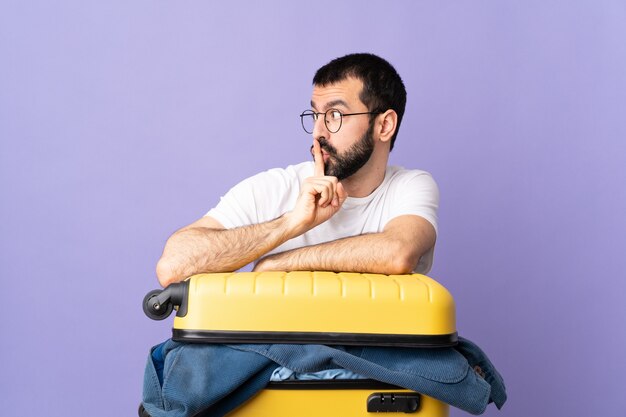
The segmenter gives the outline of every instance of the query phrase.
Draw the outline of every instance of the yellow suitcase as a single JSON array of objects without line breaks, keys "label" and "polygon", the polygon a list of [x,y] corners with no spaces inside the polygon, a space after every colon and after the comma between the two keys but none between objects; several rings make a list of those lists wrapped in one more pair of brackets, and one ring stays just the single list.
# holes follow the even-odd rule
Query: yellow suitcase
[{"label": "yellow suitcase", "polygon": [[[144,312],[152,319],[164,319],[176,308],[172,338],[177,341],[196,343],[309,343],[335,345],[357,345],[423,347],[454,346],[457,341],[454,300],[442,285],[424,275],[388,275],[297,271],[299,272],[225,273],[196,275],[178,284],[148,293],[144,300]],[[275,382],[229,415],[243,417],[371,416],[373,412],[413,413],[420,417],[439,417],[448,415],[448,405],[421,394],[371,381],[356,380],[342,381],[315,381]]]},{"label": "yellow suitcase", "polygon": [[371,417],[379,413],[384,413],[390,417],[408,414],[418,417],[448,417],[450,406],[438,400],[415,392],[372,381],[351,380],[347,381],[328,380],[315,383],[309,381],[281,382],[272,383],[249,401],[227,415],[231,417]]}]

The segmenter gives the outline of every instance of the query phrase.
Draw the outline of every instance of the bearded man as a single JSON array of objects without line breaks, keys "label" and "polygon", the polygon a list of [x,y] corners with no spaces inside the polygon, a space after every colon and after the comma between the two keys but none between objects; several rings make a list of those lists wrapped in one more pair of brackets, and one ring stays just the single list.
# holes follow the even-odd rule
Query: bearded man
[{"label": "bearded man", "polygon": [[305,110],[300,116],[304,130],[312,136],[311,152],[314,160],[280,169],[272,169],[249,178],[236,185],[204,217],[174,233],[168,240],[157,266],[157,274],[160,284],[165,286],[199,273],[234,271],[252,262],[256,271],[290,271],[294,270],[360,272],[386,274],[427,273],[431,268],[437,231],[438,188],[428,172],[388,166],[389,155],[394,146],[406,105],[406,90],[398,73],[386,60],[371,54],[351,54],[333,60],[318,70],[314,76],[310,110]]}]

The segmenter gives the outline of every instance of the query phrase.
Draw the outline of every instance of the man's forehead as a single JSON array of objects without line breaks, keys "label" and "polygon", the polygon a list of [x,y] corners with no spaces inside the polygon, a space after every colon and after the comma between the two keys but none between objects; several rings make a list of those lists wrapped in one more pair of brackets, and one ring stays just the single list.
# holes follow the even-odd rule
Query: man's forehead
[{"label": "man's forehead", "polygon": [[311,106],[318,110],[327,110],[328,108],[341,106],[349,108],[362,104],[360,96],[363,86],[362,80],[350,77],[338,82],[322,86],[314,85],[311,101]]}]

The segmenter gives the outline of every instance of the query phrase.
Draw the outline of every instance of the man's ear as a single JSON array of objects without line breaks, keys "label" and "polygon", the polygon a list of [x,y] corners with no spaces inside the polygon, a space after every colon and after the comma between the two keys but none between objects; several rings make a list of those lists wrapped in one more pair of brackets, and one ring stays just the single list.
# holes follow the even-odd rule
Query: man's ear
[{"label": "man's ear", "polygon": [[396,130],[398,117],[396,111],[390,109],[378,116],[378,121],[379,137],[381,141],[385,142],[389,142],[393,136]]}]

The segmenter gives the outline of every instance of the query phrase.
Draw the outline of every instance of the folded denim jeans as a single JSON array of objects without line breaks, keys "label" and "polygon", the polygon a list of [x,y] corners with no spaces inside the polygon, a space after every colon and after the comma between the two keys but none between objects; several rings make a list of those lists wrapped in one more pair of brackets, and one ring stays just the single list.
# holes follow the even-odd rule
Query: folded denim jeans
[{"label": "folded denim jeans", "polygon": [[503,379],[481,349],[467,339],[459,338],[458,346],[451,348],[364,347],[285,344],[245,344],[229,345],[180,343],[169,340],[153,348],[147,362],[144,379],[143,406],[152,417],[189,417],[203,410],[207,410],[205,415],[213,417],[223,416],[253,396],[267,385],[273,373],[280,365],[299,373],[309,373],[341,368],[368,378],[416,391],[435,398],[473,414],[482,414],[491,401],[500,409],[507,399]]}]

